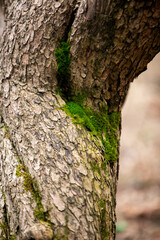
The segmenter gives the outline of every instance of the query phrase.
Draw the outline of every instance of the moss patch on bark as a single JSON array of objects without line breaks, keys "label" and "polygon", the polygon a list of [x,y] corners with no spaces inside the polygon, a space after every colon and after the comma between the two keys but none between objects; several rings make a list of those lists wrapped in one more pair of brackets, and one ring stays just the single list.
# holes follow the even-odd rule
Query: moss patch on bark
[{"label": "moss patch on bark", "polygon": [[84,100],[84,96],[83,95],[74,96],[73,92],[69,84],[70,76],[71,72],[70,65],[71,61],[70,50],[70,45],[69,40],[65,42],[61,40],[59,45],[55,51],[55,55],[57,63],[57,73],[58,85],[62,98],[67,102],[63,109],[67,114],[71,116],[75,124],[79,124],[86,128],[94,136],[99,138],[104,146],[105,162],[103,162],[101,166],[105,171],[107,163],[114,164],[118,158],[119,154],[118,148],[119,144],[118,134],[120,127],[120,113],[116,112],[108,113],[107,105],[100,108],[99,112],[95,112],[90,108],[83,104]]},{"label": "moss patch on bark", "polygon": [[100,139],[104,147],[105,160],[106,161],[101,164],[102,169],[106,170],[106,165],[107,163],[114,164],[118,158],[119,154],[118,150],[119,144],[119,140],[118,135],[120,124],[120,114],[119,112],[115,112],[109,113],[108,112],[107,106],[101,107],[99,112],[95,112],[90,108],[84,105],[78,101],[76,102],[72,102],[73,101],[66,103],[66,104],[63,108],[63,109],[68,115],[72,117],[73,121],[75,124],[79,124],[84,127],[90,132],[92,136],[97,137]]},{"label": "moss patch on bark", "polygon": [[41,202],[41,198],[39,189],[36,182],[32,179],[31,175],[27,172],[23,164],[21,163],[20,163],[17,168],[17,169],[16,173],[17,177],[23,177],[23,185],[26,191],[30,191],[37,204],[37,207],[34,211],[34,216],[39,220],[48,222],[47,216],[48,218],[48,213],[45,212],[43,206]]}]

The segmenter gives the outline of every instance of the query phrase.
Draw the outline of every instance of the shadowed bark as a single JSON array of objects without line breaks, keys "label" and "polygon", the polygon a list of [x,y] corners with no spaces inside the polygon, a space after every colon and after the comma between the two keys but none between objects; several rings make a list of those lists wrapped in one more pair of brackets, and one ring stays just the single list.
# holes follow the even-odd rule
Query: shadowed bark
[{"label": "shadowed bark", "polygon": [[[115,162],[111,159],[107,161],[108,156],[114,156],[110,152],[116,151],[117,154],[120,131],[120,121],[112,118],[114,112],[119,113],[128,89],[129,84],[138,74],[146,69],[147,64],[158,52],[160,48],[159,36],[160,10],[159,1],[138,1],[68,0],[55,1],[51,0],[37,0],[31,1],[7,0],[3,2],[6,24],[0,43],[0,87],[1,99],[0,112],[1,116],[0,135],[0,158],[1,164],[0,185],[1,189],[0,196],[0,231],[1,237],[21,239],[87,239],[115,239],[115,222],[116,190],[118,171],[118,156]],[[99,122],[103,123],[104,117],[108,116],[108,121],[105,126],[110,126],[100,133],[99,128],[95,129],[88,118],[83,114],[87,120],[76,125],[71,116],[71,112],[64,111],[64,104],[73,100],[77,96],[85,96],[82,108],[93,113],[91,117],[99,116]],[[60,41],[69,44],[71,61],[69,68],[70,76],[64,81],[59,82],[55,53],[60,45]],[[61,88],[61,96],[55,92],[57,88]],[[104,112],[104,108],[108,110],[108,115]]]}]

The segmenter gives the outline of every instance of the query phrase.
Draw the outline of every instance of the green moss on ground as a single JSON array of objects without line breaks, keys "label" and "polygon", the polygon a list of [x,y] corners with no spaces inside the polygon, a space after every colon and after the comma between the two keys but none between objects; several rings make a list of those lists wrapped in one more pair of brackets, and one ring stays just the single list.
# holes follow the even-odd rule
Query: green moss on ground
[{"label": "green moss on ground", "polygon": [[118,137],[118,133],[120,122],[120,113],[118,112],[113,112],[109,114],[108,111],[107,106],[101,108],[99,112],[96,112],[81,103],[73,102],[71,101],[66,104],[63,108],[66,113],[72,117],[75,124],[79,124],[89,130],[92,135],[93,136],[98,137],[101,141],[104,147],[105,153],[105,160],[106,161],[101,164],[102,169],[106,170],[106,164],[109,163],[114,164],[118,158],[119,153],[118,152],[119,142]]}]

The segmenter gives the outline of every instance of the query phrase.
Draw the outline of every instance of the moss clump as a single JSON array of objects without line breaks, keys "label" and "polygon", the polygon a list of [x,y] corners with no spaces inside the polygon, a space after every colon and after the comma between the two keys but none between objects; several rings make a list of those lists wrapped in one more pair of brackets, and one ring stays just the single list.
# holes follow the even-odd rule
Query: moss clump
[{"label": "moss clump", "polygon": [[91,117],[92,119],[93,115],[91,116],[89,117],[88,115],[81,106],[73,102],[68,102],[70,103],[67,103],[64,109],[73,117],[75,123],[76,123],[80,124],[84,126],[93,133],[97,134],[96,133],[96,130],[92,121],[91,119],[90,121],[90,117]]},{"label": "moss clump", "polygon": [[106,106],[101,108],[99,112],[94,111],[88,107],[83,105],[82,103],[78,104],[75,102],[68,102],[64,107],[65,112],[73,118],[73,122],[77,124],[79,124],[87,128],[93,136],[100,138],[105,150],[105,160],[106,161],[101,164],[102,169],[106,170],[106,164],[109,163],[114,164],[118,158],[118,136],[117,136],[119,128],[120,122],[120,113],[118,112],[114,112],[109,114]]},{"label": "moss clump", "polygon": [[8,130],[6,125],[4,125],[4,128],[7,135],[8,131]]},{"label": "moss clump", "polygon": [[34,215],[38,220],[47,221],[48,223],[47,216],[48,218],[48,213],[44,211],[43,204],[42,206],[40,192],[37,185],[32,178],[30,174],[26,171],[24,166],[23,164],[19,164],[17,168],[16,175],[19,177],[23,176],[23,185],[26,191],[30,191],[37,204],[37,208],[34,211]]},{"label": "moss clump", "polygon": [[35,199],[37,204],[37,208],[34,210],[34,214],[35,218],[39,219],[40,220],[45,221],[49,223],[48,219],[49,215],[48,217],[48,212],[45,212],[43,206],[41,202],[41,198],[39,189],[37,185],[38,184],[34,184],[34,190],[33,195]]},{"label": "moss clump", "polygon": [[33,184],[31,176],[28,172],[26,172],[23,164],[19,164],[17,168],[16,174],[18,177],[22,176],[24,178],[23,185],[25,188],[25,190],[32,192],[33,192]]},{"label": "moss clump", "polygon": [[6,137],[10,139],[10,134],[9,133],[6,125],[4,125],[5,135]]},{"label": "moss clump", "polygon": [[55,55],[57,63],[57,73],[58,85],[60,89],[60,90],[65,96],[68,95],[69,87],[69,81],[71,72],[70,65],[71,61],[70,50],[70,46],[69,41],[65,42],[64,41],[60,41],[60,43],[58,47],[57,47],[55,51]]}]

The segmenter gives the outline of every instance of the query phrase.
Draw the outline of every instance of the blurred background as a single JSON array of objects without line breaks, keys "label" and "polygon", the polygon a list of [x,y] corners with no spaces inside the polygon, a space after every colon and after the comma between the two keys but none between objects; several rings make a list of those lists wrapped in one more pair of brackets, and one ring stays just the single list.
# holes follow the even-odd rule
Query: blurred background
[{"label": "blurred background", "polygon": [[117,236],[116,240],[160,240],[160,54],[158,54],[148,66],[148,69],[139,76],[130,86],[129,92],[122,110],[122,130],[120,154],[120,172],[117,197]]}]

